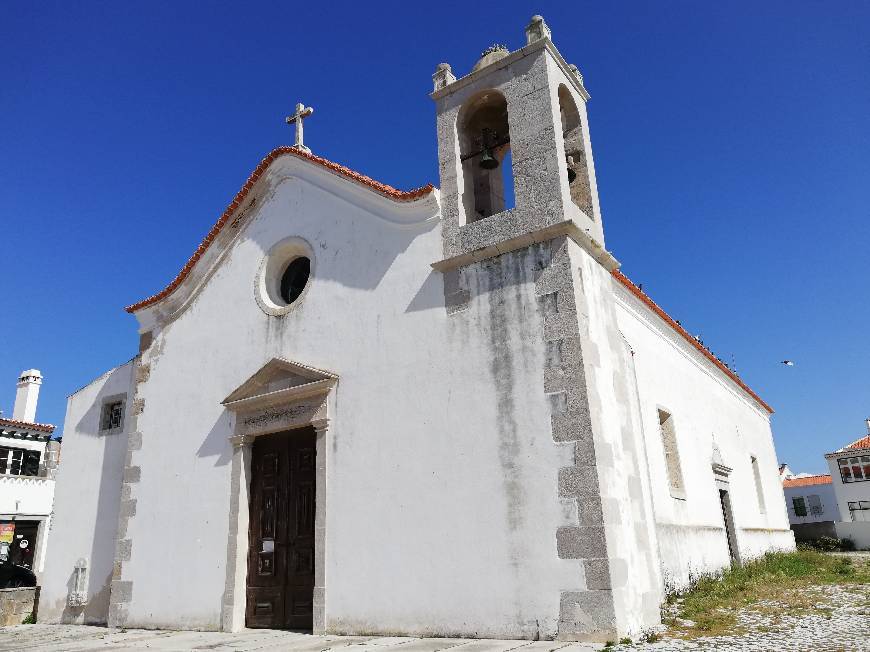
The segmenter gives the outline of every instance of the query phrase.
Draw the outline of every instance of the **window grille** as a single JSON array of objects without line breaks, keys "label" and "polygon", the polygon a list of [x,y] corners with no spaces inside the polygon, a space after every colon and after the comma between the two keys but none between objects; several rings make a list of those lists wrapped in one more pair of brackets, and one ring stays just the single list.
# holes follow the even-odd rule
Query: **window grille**
[{"label": "window grille", "polygon": [[115,401],[104,404],[101,418],[100,431],[106,431],[120,429],[123,423],[123,409],[124,405],[123,401]]},{"label": "window grille", "polygon": [[809,509],[809,513],[812,515],[821,515],[824,511],[821,503],[820,496],[816,495],[810,495],[806,497]]},{"label": "window grille", "polygon": [[848,502],[852,522],[870,522],[870,501],[857,501],[853,502]]},{"label": "window grille", "polygon": [[843,483],[847,483],[865,481],[870,481],[870,456],[865,455],[858,457],[842,458],[838,459],[838,463],[841,475],[841,479]]},{"label": "window grille", "polygon": [[39,466],[42,452],[38,451],[7,447],[0,447],[0,474],[18,475],[25,476],[37,476],[39,473]]}]

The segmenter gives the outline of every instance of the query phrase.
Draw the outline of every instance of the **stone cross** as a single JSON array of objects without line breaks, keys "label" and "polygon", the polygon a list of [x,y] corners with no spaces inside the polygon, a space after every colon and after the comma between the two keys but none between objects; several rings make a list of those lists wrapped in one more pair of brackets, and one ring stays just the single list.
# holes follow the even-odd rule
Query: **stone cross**
[{"label": "stone cross", "polygon": [[296,107],[296,111],[293,115],[286,117],[286,124],[296,124],[295,143],[295,147],[309,154],[311,150],[304,145],[303,138],[303,119],[309,116],[313,113],[313,107],[306,107],[301,103],[297,103]]}]

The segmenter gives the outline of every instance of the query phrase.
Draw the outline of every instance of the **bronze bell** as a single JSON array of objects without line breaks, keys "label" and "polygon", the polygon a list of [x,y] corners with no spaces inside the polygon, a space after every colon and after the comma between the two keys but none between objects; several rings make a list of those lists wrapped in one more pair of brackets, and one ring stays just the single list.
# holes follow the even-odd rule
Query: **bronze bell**
[{"label": "bronze bell", "polygon": [[569,184],[572,183],[576,179],[577,175],[572,166],[574,165],[574,161],[572,156],[567,156],[566,159],[568,165],[567,170]]},{"label": "bronze bell", "polygon": [[499,167],[499,162],[492,154],[492,150],[487,148],[483,150],[479,164],[480,167],[487,170],[493,170]]}]

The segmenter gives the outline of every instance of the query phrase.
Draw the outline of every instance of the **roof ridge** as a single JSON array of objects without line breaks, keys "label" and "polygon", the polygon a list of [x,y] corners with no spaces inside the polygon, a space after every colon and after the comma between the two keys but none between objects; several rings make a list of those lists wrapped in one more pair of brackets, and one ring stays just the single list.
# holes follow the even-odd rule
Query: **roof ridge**
[{"label": "roof ridge", "polygon": [[52,424],[46,424],[34,422],[30,422],[0,417],[0,425],[8,425],[27,428],[29,429],[45,431],[50,433],[55,430],[56,426]]},{"label": "roof ridge", "polygon": [[414,201],[433,192],[435,187],[432,183],[407,191],[399,190],[387,184],[382,183],[342,165],[292,146],[279,146],[266,155],[250,175],[245,183],[174,279],[161,291],[124,308],[129,313],[133,313],[167,297],[178,288],[224,227],[231,216],[242,203],[254,185],[276,159],[283,155],[290,155],[310,161],[352,181],[368,187],[391,200],[399,202],[407,202]]},{"label": "roof ridge", "polygon": [[697,350],[701,353],[767,411],[772,414],[774,410],[735,373],[725,365],[693,337],[645,293],[619,270],[615,268],[611,273],[617,280],[661,318]]}]

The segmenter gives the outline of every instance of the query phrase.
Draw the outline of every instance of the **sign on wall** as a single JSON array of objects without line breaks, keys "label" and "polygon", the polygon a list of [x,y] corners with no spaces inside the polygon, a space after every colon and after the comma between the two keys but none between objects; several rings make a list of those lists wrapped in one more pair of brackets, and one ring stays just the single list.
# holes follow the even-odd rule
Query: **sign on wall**
[{"label": "sign on wall", "polygon": [[0,523],[0,543],[11,544],[14,539],[15,523]]}]

